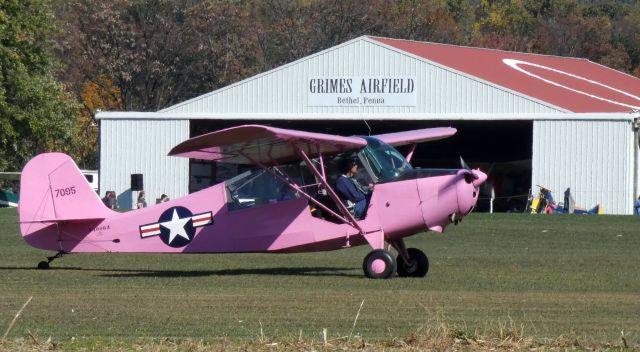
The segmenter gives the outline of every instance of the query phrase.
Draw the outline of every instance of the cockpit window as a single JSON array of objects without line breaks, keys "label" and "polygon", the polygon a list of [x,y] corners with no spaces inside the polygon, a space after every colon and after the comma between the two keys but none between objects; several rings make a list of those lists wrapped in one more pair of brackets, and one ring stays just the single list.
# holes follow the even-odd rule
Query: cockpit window
[{"label": "cockpit window", "polygon": [[414,169],[399,152],[393,147],[373,137],[366,137],[360,137],[366,139],[368,143],[366,147],[361,150],[358,154],[361,160],[377,180],[377,182],[384,182],[391,181],[399,177],[403,172]]},{"label": "cockpit window", "polygon": [[264,204],[270,204],[293,199],[297,199],[301,196],[294,189],[280,179],[274,176],[271,172],[279,174],[282,176],[288,175],[293,182],[299,186],[303,186],[308,183],[310,178],[313,178],[303,165],[283,165],[278,168],[272,167],[270,172],[264,169],[256,168],[240,174],[224,182],[225,183],[227,194],[227,205],[229,210],[235,210],[249,208]]}]

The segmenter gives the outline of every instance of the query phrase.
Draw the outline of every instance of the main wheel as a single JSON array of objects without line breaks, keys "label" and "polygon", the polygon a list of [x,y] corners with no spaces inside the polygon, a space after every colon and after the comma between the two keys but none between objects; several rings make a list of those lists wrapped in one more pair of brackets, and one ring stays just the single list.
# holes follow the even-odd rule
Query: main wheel
[{"label": "main wheel", "polygon": [[363,265],[363,271],[368,278],[375,279],[384,279],[391,278],[396,271],[396,262],[391,254],[387,251],[383,249],[377,249],[372,251],[364,258]]},{"label": "main wheel", "polygon": [[40,269],[49,269],[49,263],[46,261],[41,261],[40,263],[39,261],[37,268]]},{"label": "main wheel", "polygon": [[411,261],[411,265],[407,265],[401,255],[397,255],[397,270],[398,276],[405,277],[424,277],[428,273],[429,267],[429,262],[427,257],[425,253],[419,249],[413,248],[408,248],[407,251]]}]

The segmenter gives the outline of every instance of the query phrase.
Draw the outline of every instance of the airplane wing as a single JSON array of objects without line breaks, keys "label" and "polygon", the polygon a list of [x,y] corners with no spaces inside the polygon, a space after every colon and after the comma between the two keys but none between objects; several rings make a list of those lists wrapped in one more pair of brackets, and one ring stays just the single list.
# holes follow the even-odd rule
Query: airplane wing
[{"label": "airplane wing", "polygon": [[285,129],[259,125],[245,125],[230,128],[206,134],[192,138],[175,146],[167,155],[209,160],[220,162],[238,164],[252,164],[256,161],[268,165],[300,159],[293,144],[300,146],[308,156],[312,158],[318,155],[318,150],[324,155],[338,153],[356,149],[366,146],[366,140],[356,137],[347,137]]},{"label": "airplane wing", "polygon": [[423,129],[391,133],[372,136],[388,144],[395,146],[400,146],[417,143],[440,140],[441,139],[447,138],[455,134],[457,130],[455,128],[447,127],[441,127],[437,128],[427,128]]}]

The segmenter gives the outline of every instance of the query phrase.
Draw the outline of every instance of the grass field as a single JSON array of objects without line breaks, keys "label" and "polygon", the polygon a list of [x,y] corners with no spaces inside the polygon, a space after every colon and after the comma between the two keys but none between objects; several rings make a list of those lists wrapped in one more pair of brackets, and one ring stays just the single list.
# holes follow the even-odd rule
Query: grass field
[{"label": "grass field", "polygon": [[70,255],[54,261],[50,270],[35,270],[36,264],[50,253],[30,248],[19,236],[16,209],[0,209],[0,333],[4,333],[16,313],[29,297],[34,296],[1,346],[12,348],[11,342],[21,338],[44,340],[50,337],[63,348],[90,347],[113,344],[127,347],[149,337],[154,345],[160,341],[225,341],[231,345],[267,341],[322,341],[325,328],[328,341],[347,336],[382,344],[419,338],[437,332],[455,340],[510,334],[541,342],[574,339],[599,346],[640,346],[640,217],[606,216],[554,216],[511,214],[474,214],[442,235],[429,233],[409,238],[408,245],[426,250],[431,262],[430,275],[422,279],[368,280],[362,273],[362,260],[369,248],[359,247],[333,252],[288,255],[258,254],[226,255],[139,255],[95,254]]}]

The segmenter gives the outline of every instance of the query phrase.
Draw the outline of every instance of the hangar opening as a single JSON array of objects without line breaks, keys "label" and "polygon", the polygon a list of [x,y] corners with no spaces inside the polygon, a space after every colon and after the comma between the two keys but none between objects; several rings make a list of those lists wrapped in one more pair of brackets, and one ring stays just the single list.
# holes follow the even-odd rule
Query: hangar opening
[{"label": "hangar opening", "polygon": [[[414,153],[412,163],[415,167],[430,168],[460,168],[460,156],[471,168],[479,168],[490,175],[488,181],[481,191],[481,197],[477,206],[478,211],[514,212],[524,212],[531,183],[531,167],[533,136],[533,121],[435,121],[413,120],[406,121],[375,120],[371,121],[355,120],[316,121],[308,120],[207,120],[190,120],[190,137],[244,124],[262,124],[276,127],[347,136],[356,135],[371,135],[433,127],[454,127],[458,132],[450,138],[418,145]],[[220,182],[238,173],[246,171],[244,166],[216,164],[203,160],[191,160],[189,170],[189,192],[194,192]],[[399,150],[405,155],[408,151],[409,147],[400,147]]]}]

